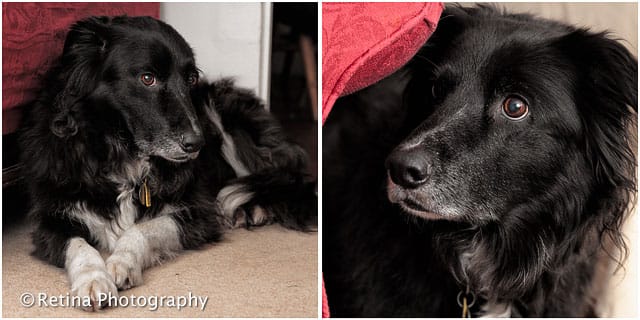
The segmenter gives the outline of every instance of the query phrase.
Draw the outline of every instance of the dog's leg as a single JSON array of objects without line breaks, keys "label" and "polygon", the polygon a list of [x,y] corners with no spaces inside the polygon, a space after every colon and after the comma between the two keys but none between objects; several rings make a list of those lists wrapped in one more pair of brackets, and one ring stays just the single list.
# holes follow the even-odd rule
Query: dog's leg
[{"label": "dog's leg", "polygon": [[238,153],[232,136],[228,134],[223,125],[219,113],[212,107],[206,107],[205,111],[210,121],[216,126],[219,131],[222,138],[222,142],[221,151],[224,158],[227,163],[231,166],[235,173],[237,177],[249,175],[250,171],[238,156]]},{"label": "dog's leg", "polygon": [[232,81],[222,80],[212,84],[209,94],[210,101],[204,109],[208,119],[222,135],[221,153],[229,165],[233,168],[237,178],[220,190],[217,196],[217,201],[224,216],[235,227],[243,227],[257,226],[278,222],[287,227],[300,230],[312,230],[317,222],[317,199],[313,182],[305,182],[306,154],[302,148],[288,141],[282,129],[273,116],[266,111],[261,101],[251,92],[234,87]]},{"label": "dog's leg", "polygon": [[113,297],[118,297],[117,289],[111,277],[107,272],[104,261],[98,251],[84,239],[90,239],[90,235],[83,228],[75,227],[83,224],[75,220],[71,220],[68,215],[49,215],[57,210],[39,210],[31,213],[41,217],[41,222],[33,233],[32,238],[35,247],[34,255],[40,258],[66,270],[71,287],[71,295],[80,297],[80,307],[87,311],[95,311],[102,308],[109,294]]},{"label": "dog's leg", "polygon": [[[103,307],[103,303],[107,302],[108,294],[114,297],[118,297],[117,289],[111,277],[107,272],[104,261],[98,251],[89,244],[82,237],[74,237],[67,241],[65,266],[71,285],[71,291],[72,295],[80,297],[81,305],[85,311],[97,311]],[[90,304],[85,303],[88,297]]]},{"label": "dog's leg", "polygon": [[315,230],[317,223],[317,201],[314,184],[304,181],[302,175],[296,172],[290,172],[286,170],[268,170],[237,179],[220,191],[217,196],[217,200],[224,216],[231,221],[233,226],[257,226],[276,222],[290,229],[309,231]]},{"label": "dog's leg", "polygon": [[254,196],[254,195],[245,184],[235,183],[222,188],[216,197],[224,216],[232,221],[232,225],[235,227],[241,227],[246,225],[244,224],[249,222],[247,213],[242,208],[242,206],[248,203]]},{"label": "dog's leg", "polygon": [[107,270],[113,277],[118,288],[125,289],[142,284],[142,271],[147,268],[163,260],[171,258],[183,249],[195,249],[203,244],[219,240],[222,236],[220,216],[216,211],[216,205],[206,200],[205,195],[193,195],[198,206],[189,207],[166,205],[157,217],[137,224],[123,233],[116,243],[113,253],[107,260]]},{"label": "dog's leg", "polygon": [[107,260],[107,269],[115,281],[117,287],[123,290],[143,284],[142,270],[149,267],[166,258],[172,257],[179,251],[183,249],[180,239],[180,233],[179,228],[175,220],[171,216],[165,215],[135,225],[123,233],[116,243],[115,249],[112,254]]},{"label": "dog's leg", "polygon": [[[222,151],[226,161],[233,167],[237,177],[242,177],[251,173],[278,168],[285,168],[302,172],[306,168],[307,157],[305,151],[298,145],[289,141],[283,129],[273,115],[266,110],[261,100],[249,91],[237,88],[229,80],[221,80],[212,84],[209,106],[205,108],[208,119],[222,132],[224,137]],[[241,174],[235,169],[239,162],[244,169]],[[229,127],[223,127],[221,123],[227,123]],[[227,152],[233,149],[233,153]]]}]

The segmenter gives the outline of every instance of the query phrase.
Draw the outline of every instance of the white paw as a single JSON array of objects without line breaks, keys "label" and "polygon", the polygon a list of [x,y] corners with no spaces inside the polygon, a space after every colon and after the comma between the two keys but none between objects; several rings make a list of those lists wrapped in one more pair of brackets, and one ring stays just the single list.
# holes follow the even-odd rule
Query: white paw
[{"label": "white paw", "polygon": [[266,210],[259,206],[254,206],[252,209],[250,217],[251,221],[251,224],[255,226],[260,226],[264,225],[269,224],[272,222],[272,218],[270,213]]},{"label": "white paw", "polygon": [[236,212],[239,209],[253,198],[254,194],[248,191],[246,186],[243,184],[232,184],[227,186],[220,190],[217,196],[217,201],[224,216],[229,219],[233,219]]},{"label": "white paw", "polygon": [[143,283],[142,272],[142,268],[133,254],[133,253],[126,251],[115,251],[106,261],[106,267],[108,272],[113,278],[118,289],[124,290],[141,285]]},{"label": "white paw", "polygon": [[240,227],[248,228],[252,226],[262,226],[273,222],[270,213],[266,210],[259,206],[254,206],[248,215],[246,211],[242,208],[237,208],[231,220],[231,224],[233,228],[242,228]]},{"label": "white paw", "polygon": [[110,275],[103,269],[95,269],[80,273],[76,279],[72,284],[71,295],[80,297],[80,306],[83,310],[91,312],[93,311],[97,311],[105,307],[108,302],[109,295],[112,297],[118,297],[118,291]]}]

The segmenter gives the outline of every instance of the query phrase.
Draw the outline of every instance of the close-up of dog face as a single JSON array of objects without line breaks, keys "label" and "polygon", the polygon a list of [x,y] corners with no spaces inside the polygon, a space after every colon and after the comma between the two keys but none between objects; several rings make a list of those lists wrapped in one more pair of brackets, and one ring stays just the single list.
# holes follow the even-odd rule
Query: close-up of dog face
[{"label": "close-up of dog face", "polygon": [[[390,12],[412,16],[417,9],[427,11],[408,34],[384,41],[389,47],[371,54],[372,47],[359,48],[357,38],[343,35],[342,26],[357,10],[347,5],[331,5],[327,21],[327,65],[336,64],[343,52],[370,55],[345,83],[345,91],[332,107],[323,129],[323,243],[323,263],[328,303],[334,316],[393,317],[512,317],[590,317],[609,314],[606,308],[626,299],[609,293],[621,290],[612,278],[615,268],[637,269],[625,259],[634,252],[638,240],[624,232],[630,226],[636,194],[637,65],[636,52],[637,7],[633,5],[542,3],[495,4],[444,4],[434,21],[426,4],[370,5],[382,13],[374,18],[387,22]],[[427,34],[406,63],[372,81],[372,74],[394,64],[416,38],[415,33]],[[339,85],[348,74],[336,74]]]},{"label": "close-up of dog face", "polygon": [[441,22],[433,37],[414,59],[411,69],[413,79],[410,84],[406,102],[427,116],[387,158],[389,200],[400,205],[406,212],[428,219],[446,219],[472,222],[478,224],[512,218],[540,208],[560,205],[571,206],[572,199],[588,202],[586,192],[612,180],[618,183],[632,171],[632,152],[624,138],[626,128],[622,125],[631,120],[631,111],[627,105],[636,106],[637,65],[635,60],[621,45],[602,34],[589,33],[584,30],[569,30],[552,22],[544,23],[525,15],[498,15],[490,8],[450,8],[443,13]]},{"label": "close-up of dog face", "polygon": [[86,93],[95,106],[94,116],[113,121],[122,121],[129,130],[134,143],[142,156],[158,156],[173,162],[182,162],[195,159],[204,142],[203,134],[191,98],[191,91],[198,81],[198,74],[192,50],[182,37],[171,27],[157,20],[146,17],[125,17],[107,18],[103,17],[84,20],[75,25],[66,40],[63,61],[74,66],[70,72],[70,84],[78,86],[74,90]]}]

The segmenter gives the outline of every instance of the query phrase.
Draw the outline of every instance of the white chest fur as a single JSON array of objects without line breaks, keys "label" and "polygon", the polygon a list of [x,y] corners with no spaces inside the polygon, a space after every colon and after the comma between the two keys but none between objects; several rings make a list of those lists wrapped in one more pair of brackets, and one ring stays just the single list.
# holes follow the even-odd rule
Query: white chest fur
[{"label": "white chest fur", "polygon": [[123,233],[134,225],[138,214],[138,209],[134,201],[133,197],[136,185],[145,177],[149,170],[149,165],[147,161],[139,160],[124,166],[122,171],[111,175],[108,178],[117,185],[119,194],[114,200],[117,204],[116,211],[111,219],[100,216],[88,208],[85,203],[77,203],[69,213],[73,218],[82,222],[87,228],[91,236],[98,244],[100,248],[109,252],[113,251],[116,242]]}]

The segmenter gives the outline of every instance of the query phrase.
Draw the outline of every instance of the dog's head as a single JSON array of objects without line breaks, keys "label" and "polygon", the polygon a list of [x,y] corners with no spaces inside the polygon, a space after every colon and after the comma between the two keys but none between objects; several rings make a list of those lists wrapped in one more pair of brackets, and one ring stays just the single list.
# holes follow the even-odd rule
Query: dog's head
[{"label": "dog's head", "polygon": [[[634,188],[634,152],[630,149],[628,125],[636,117],[630,107],[637,109],[637,61],[624,47],[606,36],[523,15],[505,15],[491,8],[456,8],[446,10],[434,35],[411,63],[412,79],[405,97],[410,109],[420,109],[425,116],[413,131],[387,158],[388,182],[388,198],[409,213],[429,219],[446,219],[481,224],[508,219],[528,219],[522,216],[530,211],[554,212],[553,203],[563,203],[566,209],[587,204],[594,193],[605,199],[622,188]],[[562,220],[562,217],[528,217],[534,219]]]},{"label": "dog's head", "polygon": [[143,157],[158,156],[173,162],[183,162],[196,157],[204,142],[203,134],[191,98],[191,91],[198,81],[198,74],[192,50],[182,37],[169,25],[149,17],[92,17],[78,22],[72,26],[65,42],[63,55],[61,59],[64,87],[56,98],[55,105],[57,113],[51,124],[52,131],[59,136],[75,135],[81,125],[73,114],[84,113],[86,119],[93,118],[97,121],[112,121],[114,126],[121,124],[127,132],[126,136]]}]

